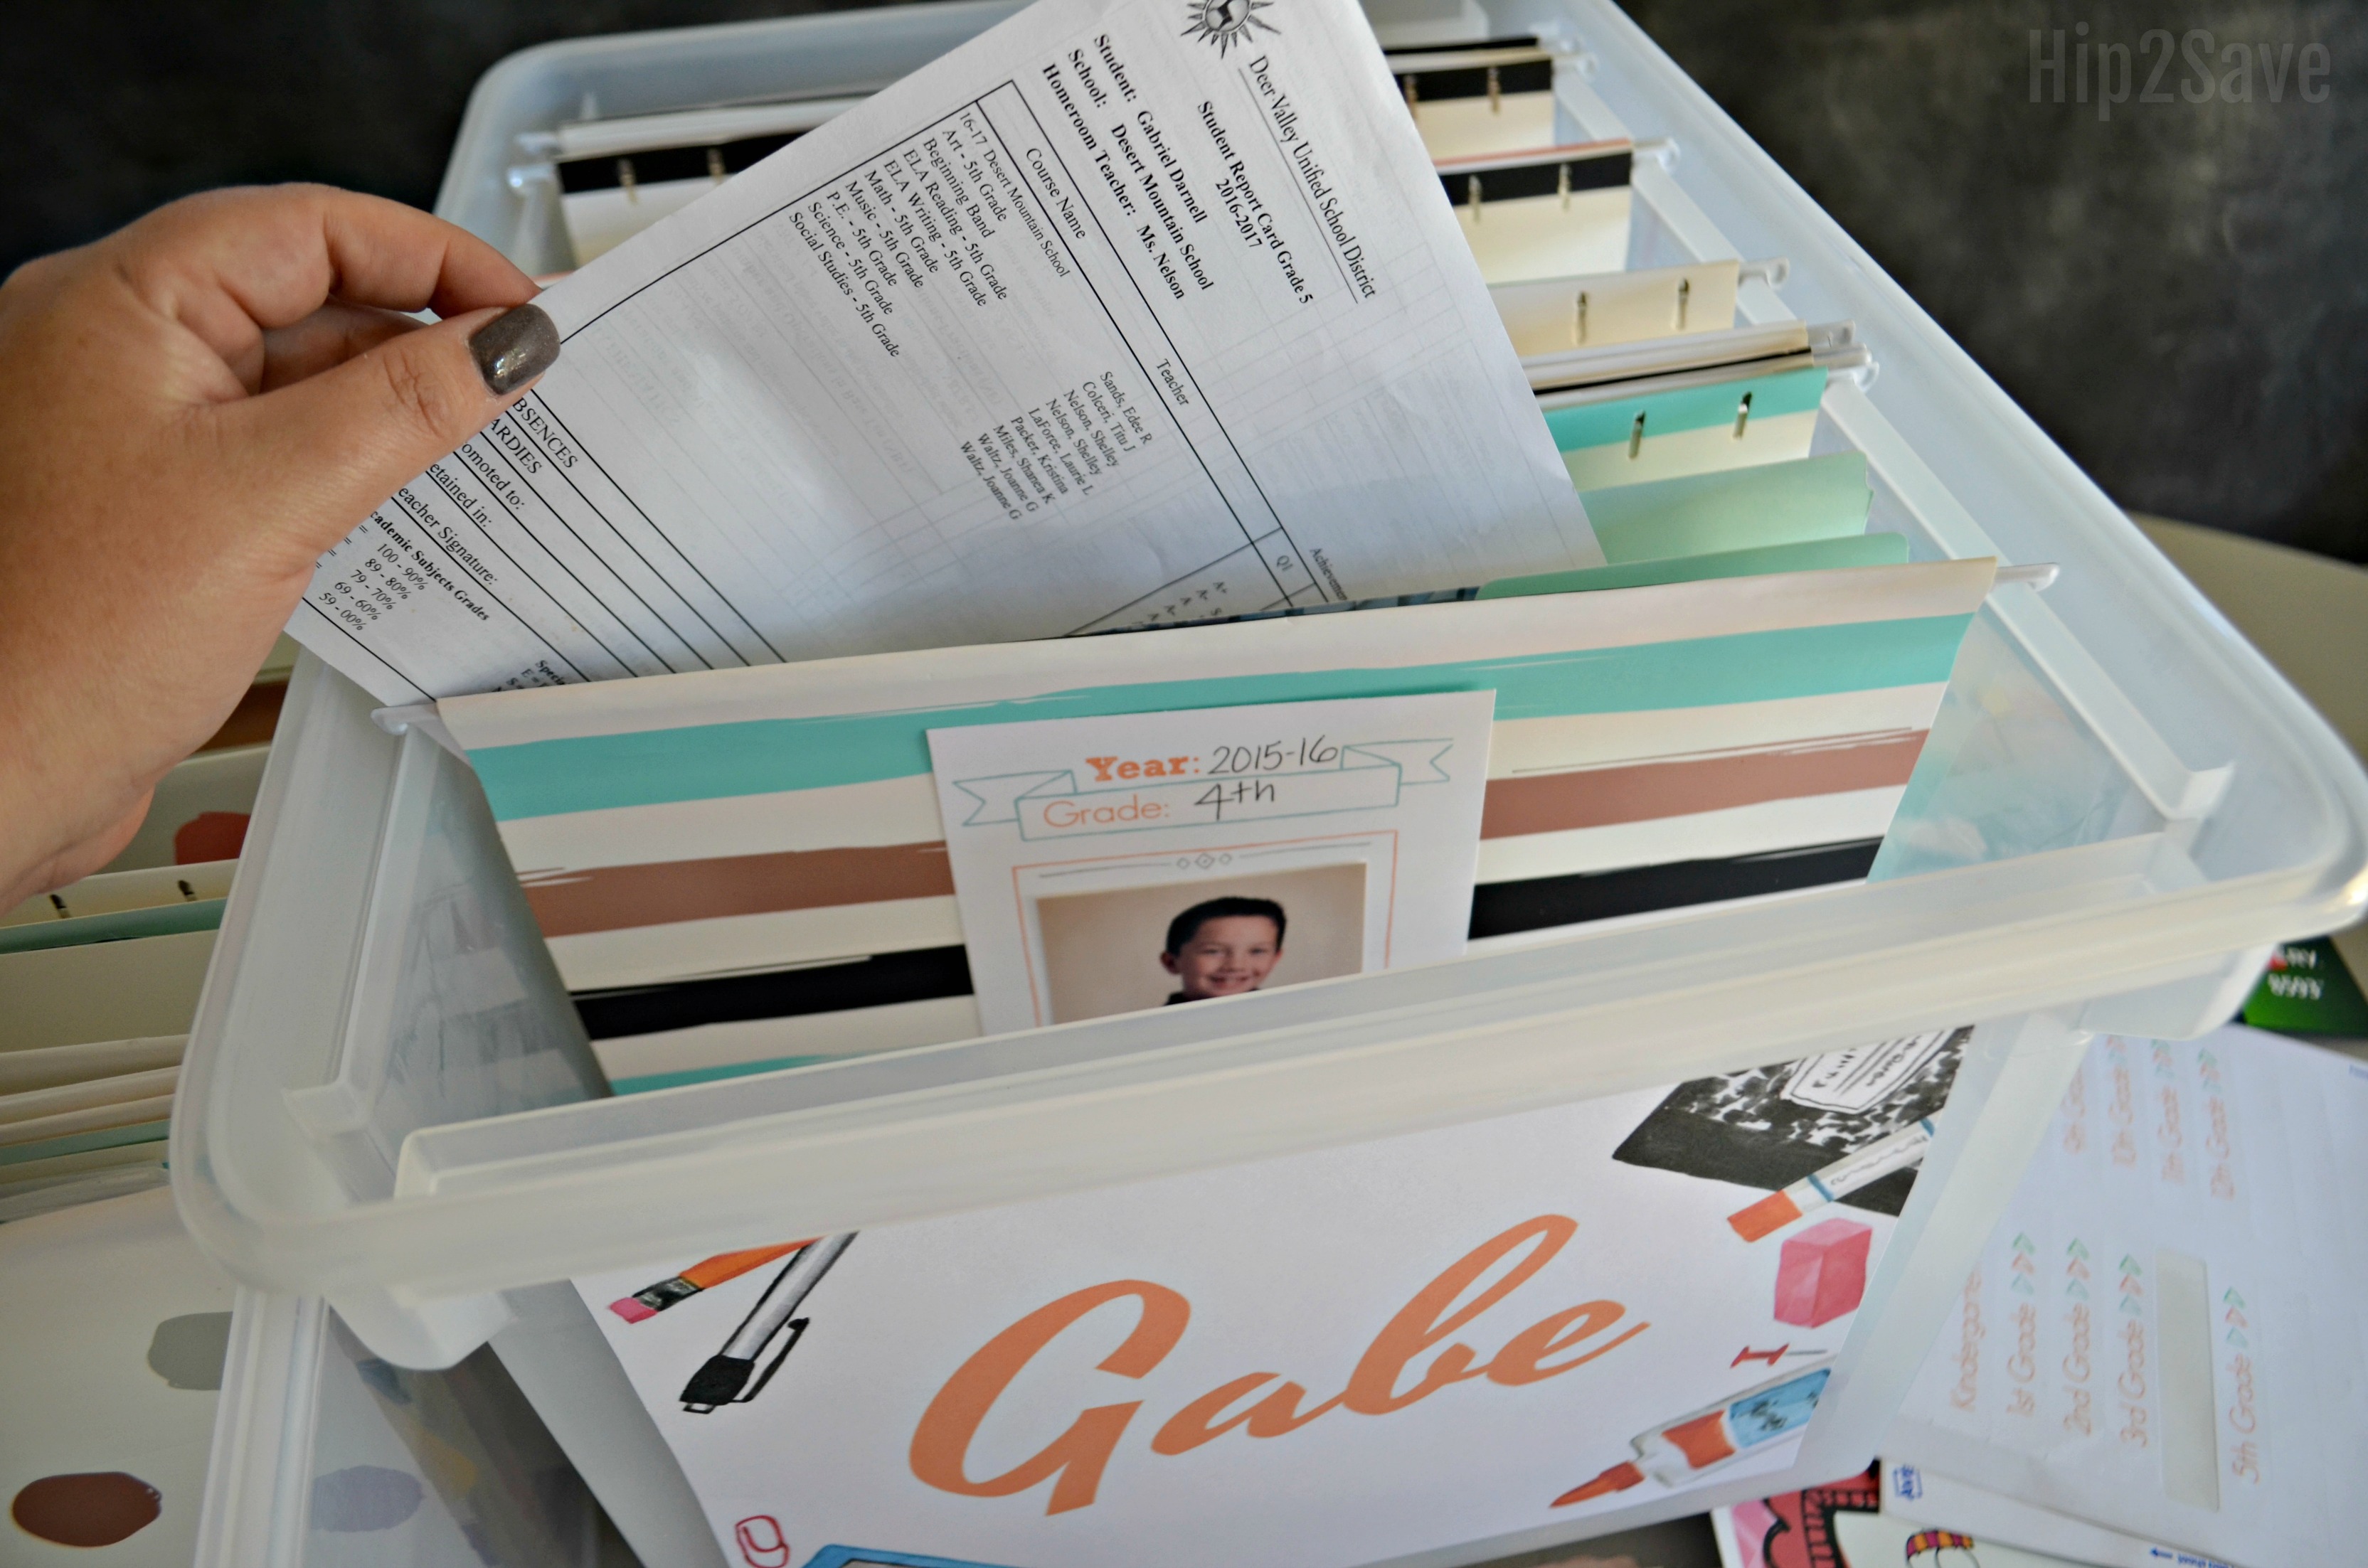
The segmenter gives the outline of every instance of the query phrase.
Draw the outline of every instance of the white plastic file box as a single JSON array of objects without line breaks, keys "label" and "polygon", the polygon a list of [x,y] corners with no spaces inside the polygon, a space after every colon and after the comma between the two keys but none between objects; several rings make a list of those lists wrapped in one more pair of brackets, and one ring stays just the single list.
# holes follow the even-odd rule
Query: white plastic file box
[{"label": "white plastic file box", "polygon": [[[420,733],[388,733],[361,693],[308,660],[293,684],[188,1056],[172,1157],[190,1229],[238,1275],[268,1290],[326,1297],[374,1353],[401,1367],[448,1366],[490,1338],[644,1557],[709,1562],[715,1548],[679,1483],[643,1461],[656,1440],[575,1302],[548,1283],[685,1251],[853,1229],[1486,1118],[1965,1023],[1979,1025],[1932,1151],[1805,1439],[1799,1472],[1839,1473],[1865,1462],[2092,1031],[2191,1037],[2226,1019],[2275,943],[2341,926],[2368,901],[2368,782],[2330,732],[1969,359],[1608,0],[1375,9],[1385,37],[1423,43],[1533,29],[1568,51],[1555,85],[1566,138],[1637,137],[1631,267],[1742,256],[1741,321],[1848,323],[1868,362],[1829,380],[1813,449],[1864,453],[1875,492],[1872,527],[1906,536],[1917,559],[1987,556],[2060,567],[2052,586],[2002,583],[1976,618],[1898,819],[1865,881],[1598,923],[1479,947],[1465,960],[1258,995],[1230,1007],[1221,1037],[1190,1009],[1136,1015],[609,1100],[468,767]],[[878,86],[1009,12],[1000,0],[565,43],[516,56],[488,75],[472,101],[438,207],[537,271],[565,263],[543,137],[561,120],[785,95],[843,96]],[[1589,1534],[1699,1506],[1767,1484],[1764,1477],[1588,1518]],[[1474,1543],[1451,1559],[1472,1562],[1554,1540],[1554,1531]]]}]

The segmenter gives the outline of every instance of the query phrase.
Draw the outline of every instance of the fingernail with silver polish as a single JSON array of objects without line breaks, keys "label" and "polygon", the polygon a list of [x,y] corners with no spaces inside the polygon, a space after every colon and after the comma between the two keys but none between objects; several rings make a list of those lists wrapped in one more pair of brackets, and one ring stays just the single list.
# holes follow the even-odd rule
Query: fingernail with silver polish
[{"label": "fingernail with silver polish", "polygon": [[552,319],[539,307],[529,302],[513,308],[480,326],[469,338],[469,347],[486,387],[496,395],[506,395],[547,370],[561,354],[561,337]]}]

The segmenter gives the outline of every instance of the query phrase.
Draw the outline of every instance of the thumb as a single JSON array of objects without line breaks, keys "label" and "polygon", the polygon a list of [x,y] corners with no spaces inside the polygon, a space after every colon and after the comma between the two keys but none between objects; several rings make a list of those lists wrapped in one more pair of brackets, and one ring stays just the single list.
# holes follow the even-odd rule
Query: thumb
[{"label": "thumb", "polygon": [[297,564],[309,571],[314,558],[344,538],[394,491],[484,427],[557,358],[561,341],[555,324],[541,308],[529,304],[467,312],[393,338],[317,376],[220,408],[229,448],[252,454],[259,493],[280,502],[259,509]]}]

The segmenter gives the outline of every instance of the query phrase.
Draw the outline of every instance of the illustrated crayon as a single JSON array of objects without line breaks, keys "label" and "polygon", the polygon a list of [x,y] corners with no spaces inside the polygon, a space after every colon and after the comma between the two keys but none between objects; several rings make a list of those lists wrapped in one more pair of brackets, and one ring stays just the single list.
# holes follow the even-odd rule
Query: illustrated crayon
[{"label": "illustrated crayon", "polygon": [[806,1240],[788,1244],[732,1252],[709,1257],[685,1269],[681,1274],[654,1284],[611,1303],[609,1309],[629,1323],[640,1323],[694,1295],[725,1282],[810,1244]]},{"label": "illustrated crayon", "polygon": [[1929,1118],[1912,1122],[1729,1216],[1728,1222],[1746,1242],[1756,1242],[1816,1209],[1834,1201],[1893,1172],[1919,1162],[1935,1135],[1934,1122]]}]

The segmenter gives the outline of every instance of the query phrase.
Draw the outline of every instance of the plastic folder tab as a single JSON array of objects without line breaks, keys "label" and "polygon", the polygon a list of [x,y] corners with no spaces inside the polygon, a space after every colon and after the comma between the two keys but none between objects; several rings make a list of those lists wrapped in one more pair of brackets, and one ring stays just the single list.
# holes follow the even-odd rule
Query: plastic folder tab
[{"label": "plastic folder tab", "polygon": [[1588,492],[1582,497],[1611,565],[1798,543],[1864,533],[1872,494],[1863,454],[1850,452],[1735,470],[1720,471]]}]

